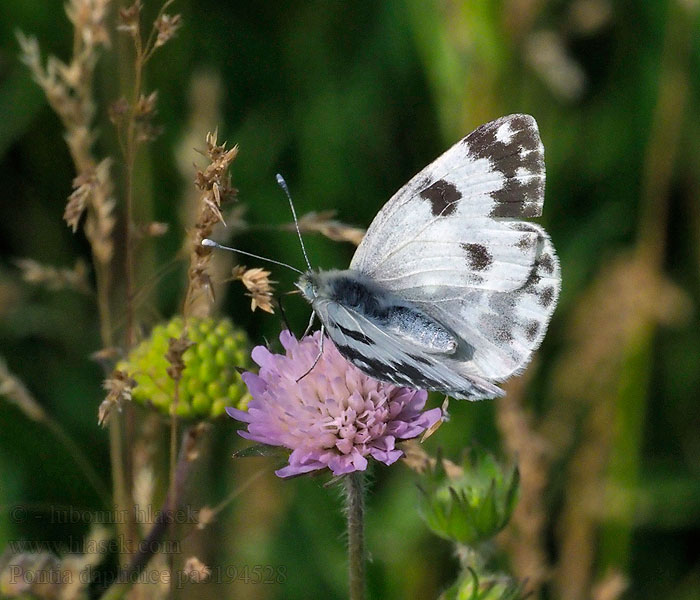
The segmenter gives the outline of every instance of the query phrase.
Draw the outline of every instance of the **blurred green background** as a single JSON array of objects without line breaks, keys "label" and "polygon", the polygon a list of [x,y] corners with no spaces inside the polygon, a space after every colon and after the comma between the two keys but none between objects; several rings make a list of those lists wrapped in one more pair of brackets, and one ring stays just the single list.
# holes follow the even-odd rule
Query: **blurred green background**
[{"label": "blurred green background", "polygon": [[[551,235],[562,261],[563,291],[546,339],[526,375],[508,386],[508,399],[474,404],[452,402],[453,419],[425,445],[453,457],[473,442],[519,460],[522,478],[521,501],[512,523],[499,539],[499,567],[531,582],[537,598],[569,600],[628,598],[689,600],[700,597],[700,357],[700,38],[698,1],[546,0],[461,1],[249,2],[176,0],[170,11],[183,14],[184,26],[147,66],[145,91],[158,90],[158,121],[164,133],[140,153],[135,177],[138,219],[168,222],[168,234],[140,244],[138,268],[141,283],[161,274],[138,308],[143,331],[179,310],[187,266],[180,253],[193,187],[192,147],[204,148],[204,133],[218,127],[219,139],[241,146],[231,172],[249,227],[234,237],[240,247],[301,266],[302,257],[294,234],[270,226],[290,223],[287,203],[275,182],[275,172],[285,174],[299,213],[335,209],[340,221],[365,228],[391,194],[437,155],[481,123],[511,112],[531,113],[537,119],[546,151],[547,185],[543,224]],[[69,291],[54,291],[24,283],[14,260],[27,257],[55,267],[72,267],[78,256],[90,263],[90,249],[81,231],[74,235],[61,219],[74,174],[60,123],[19,58],[16,30],[37,36],[43,53],[69,59],[73,35],[61,1],[2,0],[0,8],[0,355],[47,411],[73,436],[109,486],[109,435],[95,423],[104,373],[88,356],[101,346],[94,298]],[[231,452],[246,445],[228,421],[216,425],[193,505],[215,504],[252,477],[256,478],[210,528],[186,538],[191,550],[225,579],[227,566],[268,565],[285,569],[285,583],[188,586],[182,598],[345,598],[344,526],[336,492],[322,487],[327,478],[276,480],[269,459],[232,460]],[[44,516],[52,505],[99,510],[100,502],[71,457],[46,429],[0,398],[0,548],[15,540],[45,540],[68,544],[86,535],[89,525],[48,523]],[[371,598],[436,598],[457,576],[457,563],[448,544],[429,533],[417,514],[416,474],[401,465],[374,470],[367,525]],[[129,45],[115,33],[96,72],[96,157],[114,156],[113,175],[119,182],[123,171],[106,108],[128,88]],[[246,329],[254,343],[275,338],[282,324],[277,316],[250,312],[240,284],[221,286],[222,311]],[[305,241],[314,266],[345,268],[354,247],[309,234]],[[294,329],[303,330],[309,308],[293,296],[285,304]],[[292,290],[292,274],[274,268],[279,290]],[[146,0],[144,23],[150,23],[161,3]],[[12,516],[16,505],[28,508],[27,520]]]}]

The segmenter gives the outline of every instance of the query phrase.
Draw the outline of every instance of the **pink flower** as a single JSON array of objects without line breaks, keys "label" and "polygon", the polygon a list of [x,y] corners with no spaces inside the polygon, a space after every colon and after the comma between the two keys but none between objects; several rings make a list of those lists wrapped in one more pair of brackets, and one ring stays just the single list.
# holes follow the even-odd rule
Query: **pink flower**
[{"label": "pink flower", "polygon": [[343,358],[330,340],[326,337],[323,354],[315,367],[297,383],[297,379],[309,369],[318,353],[320,332],[297,341],[289,331],[283,331],[279,338],[287,354],[273,354],[261,345],[253,349],[252,358],[260,367],[259,374],[244,373],[243,378],[253,398],[249,403],[247,411],[227,407],[227,413],[235,419],[248,423],[248,430],[239,432],[242,437],[269,445],[282,446],[292,450],[287,466],[275,472],[279,477],[286,477],[328,467],[335,475],[366,470],[369,456],[388,465],[399,459],[404,453],[395,447],[396,440],[415,438],[441,418],[440,408],[423,411],[427,396],[427,391],[400,387],[372,379]]}]

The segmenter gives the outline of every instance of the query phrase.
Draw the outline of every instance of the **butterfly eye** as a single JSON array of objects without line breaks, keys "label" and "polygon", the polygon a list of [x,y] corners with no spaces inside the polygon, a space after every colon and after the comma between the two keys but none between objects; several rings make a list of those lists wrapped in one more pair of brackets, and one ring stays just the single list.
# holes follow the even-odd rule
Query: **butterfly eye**
[{"label": "butterfly eye", "polygon": [[312,281],[308,276],[304,275],[295,283],[296,287],[300,290],[302,294],[308,301],[312,301],[316,298],[318,290],[316,282]]},{"label": "butterfly eye", "polygon": [[317,295],[318,291],[318,287],[316,283],[312,281],[307,281],[305,294],[309,297],[314,299]]}]

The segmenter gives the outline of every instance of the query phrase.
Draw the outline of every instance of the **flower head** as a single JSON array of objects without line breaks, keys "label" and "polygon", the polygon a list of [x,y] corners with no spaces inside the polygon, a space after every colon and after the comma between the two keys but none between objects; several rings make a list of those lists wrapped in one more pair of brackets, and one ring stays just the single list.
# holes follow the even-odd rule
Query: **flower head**
[{"label": "flower head", "polygon": [[344,359],[332,343],[327,338],[320,360],[310,372],[297,382],[312,365],[318,353],[320,332],[297,341],[289,331],[283,331],[279,338],[287,354],[273,354],[261,345],[253,349],[252,358],[260,367],[259,375],[244,373],[243,378],[253,398],[249,403],[247,411],[230,408],[226,412],[235,419],[248,423],[248,430],[239,432],[242,437],[269,445],[282,446],[292,450],[288,465],[275,473],[282,478],[328,467],[335,475],[365,470],[370,456],[388,465],[399,459],[403,452],[395,447],[396,440],[415,438],[441,418],[440,408],[423,411],[427,396],[427,391],[400,387],[372,379]]},{"label": "flower head", "polygon": [[[122,388],[133,379],[127,390],[135,402],[155,409],[165,415],[175,413],[182,418],[215,418],[223,414],[226,405],[245,406],[250,397],[236,367],[248,368],[249,364],[247,335],[227,319],[188,317],[186,327],[182,317],[176,316],[168,322],[155,326],[149,337],[131,351],[126,360],[117,364],[119,380],[114,373],[109,380],[109,396],[100,413],[115,404],[115,400],[129,400]],[[178,403],[174,403],[175,379],[179,380]]]}]

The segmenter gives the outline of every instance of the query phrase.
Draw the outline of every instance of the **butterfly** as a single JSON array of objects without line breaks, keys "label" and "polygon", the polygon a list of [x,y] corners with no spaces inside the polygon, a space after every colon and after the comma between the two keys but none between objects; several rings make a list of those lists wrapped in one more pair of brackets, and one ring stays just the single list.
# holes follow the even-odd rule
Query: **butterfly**
[{"label": "butterfly", "polygon": [[541,216],[544,198],[545,178],[544,150],[534,117],[516,113],[484,124],[463,138],[399,189],[376,215],[346,270],[310,271],[303,273],[296,284],[341,354],[370,377],[404,386],[439,391],[454,398],[471,400],[500,397],[505,393],[496,385],[523,370],[541,343],[558,299],[561,283],[560,267],[552,242],[542,227],[521,219]]}]

